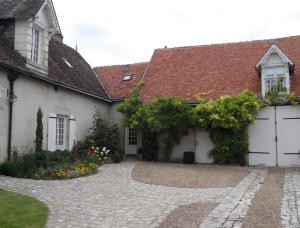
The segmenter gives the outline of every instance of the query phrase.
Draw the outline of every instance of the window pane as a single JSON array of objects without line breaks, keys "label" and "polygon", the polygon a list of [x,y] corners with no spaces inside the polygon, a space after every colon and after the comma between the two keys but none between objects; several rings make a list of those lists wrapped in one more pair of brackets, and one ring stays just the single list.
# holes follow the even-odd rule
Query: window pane
[{"label": "window pane", "polygon": [[137,145],[137,130],[135,129],[129,128],[128,141],[129,145]]}]

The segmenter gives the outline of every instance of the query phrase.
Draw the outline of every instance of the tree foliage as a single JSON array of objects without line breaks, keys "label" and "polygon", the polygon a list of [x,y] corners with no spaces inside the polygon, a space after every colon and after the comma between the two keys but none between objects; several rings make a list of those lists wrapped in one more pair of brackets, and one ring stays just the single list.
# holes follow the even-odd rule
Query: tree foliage
[{"label": "tree foliage", "polygon": [[[191,117],[193,113],[192,108],[186,101],[175,97],[157,98],[148,103],[143,103],[139,97],[139,90],[142,84],[138,87],[136,87],[133,96],[119,105],[118,111],[124,114],[124,123],[126,127],[136,128],[141,129],[145,132],[143,140],[143,147],[144,151],[147,147],[145,144],[149,141],[148,138],[154,139],[158,136],[163,136],[164,147],[163,151],[165,160],[169,160],[174,144],[179,142],[182,134],[187,131],[187,129],[193,126]],[[155,146],[151,147],[152,155],[154,152],[154,148],[158,148],[156,139]],[[153,156],[150,156],[154,161]]]},{"label": "tree foliage", "polygon": [[[233,96],[224,96],[215,100],[210,100],[200,99],[197,106],[193,108],[184,100],[174,97],[157,98],[148,103],[143,103],[139,97],[137,89],[135,94],[120,105],[118,110],[125,115],[124,126],[142,129],[145,133],[143,140],[148,146],[151,139],[156,146],[157,135],[163,137],[164,146],[163,150],[165,160],[169,160],[173,148],[175,144],[180,142],[180,138],[190,128],[198,127],[207,129],[210,133],[210,137],[215,146],[211,153],[216,163],[234,163],[245,164],[245,154],[248,150],[248,145],[247,126],[254,121],[257,111],[264,106],[264,102],[250,91],[245,91],[240,94]],[[143,142],[143,150],[147,148]],[[147,135],[152,137],[145,138]],[[153,146],[151,152],[153,155]]]},{"label": "tree foliage", "polygon": [[43,122],[42,124],[43,114],[41,109],[40,106],[37,112],[37,124],[36,131],[35,148],[35,152],[37,153],[42,151],[43,141]]},{"label": "tree foliage", "polygon": [[232,96],[224,96],[215,100],[209,100],[199,99],[199,103],[195,109],[195,115],[197,119],[196,121],[198,126],[206,128],[210,132],[210,137],[215,146],[211,153],[214,158],[215,162],[224,164],[225,163],[238,163],[244,166],[245,162],[245,154],[248,150],[248,143],[247,126],[254,121],[257,111],[263,107],[264,107],[264,102],[251,92],[249,91],[245,91],[240,94]]}]

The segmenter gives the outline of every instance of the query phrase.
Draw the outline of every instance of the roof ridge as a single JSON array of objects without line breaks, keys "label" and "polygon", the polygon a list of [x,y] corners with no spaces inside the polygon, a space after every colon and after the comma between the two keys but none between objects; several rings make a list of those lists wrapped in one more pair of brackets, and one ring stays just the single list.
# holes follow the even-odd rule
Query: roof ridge
[{"label": "roof ridge", "polygon": [[181,46],[166,48],[158,48],[153,51],[161,51],[166,50],[183,49],[193,48],[202,47],[217,46],[232,45],[239,44],[254,43],[266,41],[277,41],[290,38],[296,38],[296,37],[300,38],[300,35],[292,35],[294,36],[289,36],[276,38],[262,39],[251,40],[245,41],[230,42],[220,43],[204,44],[189,46]]},{"label": "roof ridge", "polygon": [[115,67],[123,67],[137,65],[147,64],[150,62],[146,61],[144,62],[139,62],[127,64],[118,64],[99,66],[94,67],[94,69],[98,68],[102,68]]}]

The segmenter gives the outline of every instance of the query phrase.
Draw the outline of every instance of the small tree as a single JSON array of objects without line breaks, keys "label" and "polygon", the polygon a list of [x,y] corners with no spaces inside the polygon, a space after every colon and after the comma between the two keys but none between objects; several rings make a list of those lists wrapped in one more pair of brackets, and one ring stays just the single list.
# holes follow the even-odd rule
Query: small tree
[{"label": "small tree", "polygon": [[42,151],[43,139],[43,125],[42,121],[43,117],[43,114],[40,107],[39,108],[37,112],[37,124],[36,131],[35,148],[35,152],[37,153]]}]

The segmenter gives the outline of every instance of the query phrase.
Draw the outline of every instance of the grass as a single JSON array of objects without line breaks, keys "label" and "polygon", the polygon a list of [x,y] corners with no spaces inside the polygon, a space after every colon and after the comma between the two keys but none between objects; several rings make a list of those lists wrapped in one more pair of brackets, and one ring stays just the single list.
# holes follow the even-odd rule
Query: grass
[{"label": "grass", "polygon": [[32,197],[26,196],[19,194],[2,190],[0,188],[0,228],[39,228],[44,227],[47,221],[48,215],[48,207],[44,204],[37,200]]}]

